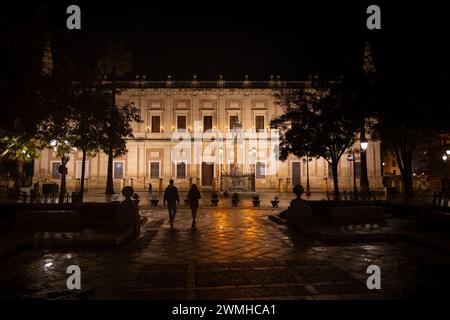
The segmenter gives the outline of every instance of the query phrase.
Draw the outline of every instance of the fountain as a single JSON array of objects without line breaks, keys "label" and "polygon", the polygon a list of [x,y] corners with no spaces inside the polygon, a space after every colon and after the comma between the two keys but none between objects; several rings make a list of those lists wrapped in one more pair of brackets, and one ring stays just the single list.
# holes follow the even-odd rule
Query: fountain
[{"label": "fountain", "polygon": [[221,184],[222,192],[226,191],[239,192],[250,191],[254,191],[254,174],[253,170],[246,174],[241,169],[243,165],[238,163],[238,150],[242,150],[243,146],[243,136],[242,127],[238,119],[234,124],[232,129],[233,149],[233,161],[230,172],[228,174],[222,170],[221,175]]}]

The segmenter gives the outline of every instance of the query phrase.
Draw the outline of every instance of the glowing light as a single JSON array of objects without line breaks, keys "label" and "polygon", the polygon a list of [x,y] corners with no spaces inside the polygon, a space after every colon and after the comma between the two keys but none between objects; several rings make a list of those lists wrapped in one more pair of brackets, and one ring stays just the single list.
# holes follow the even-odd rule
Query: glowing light
[{"label": "glowing light", "polygon": [[55,147],[56,147],[57,143],[57,141],[55,140],[51,140],[50,142],[50,146]]},{"label": "glowing light", "polygon": [[368,142],[364,141],[363,140],[360,144],[362,152],[363,151],[365,151],[368,147]]},{"label": "glowing light", "polygon": [[443,155],[442,158],[444,161],[447,161],[448,158],[447,155]]}]

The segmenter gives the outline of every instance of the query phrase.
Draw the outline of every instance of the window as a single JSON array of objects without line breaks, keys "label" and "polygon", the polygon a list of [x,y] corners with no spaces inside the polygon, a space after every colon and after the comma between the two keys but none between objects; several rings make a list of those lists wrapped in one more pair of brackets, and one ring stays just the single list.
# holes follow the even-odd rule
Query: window
[{"label": "window", "polygon": [[256,116],[255,119],[255,128],[256,132],[260,132],[263,131],[264,133],[264,116]]},{"label": "window", "polygon": [[178,162],[176,166],[176,178],[179,179],[185,179],[186,177],[186,163],[184,162]]},{"label": "window", "polygon": [[151,162],[150,165],[150,178],[153,179],[159,179],[160,177],[160,162]]},{"label": "window", "polygon": [[263,162],[256,162],[256,178],[264,178],[265,176],[265,163]]},{"label": "window", "polygon": [[182,129],[186,130],[186,116],[177,116],[177,128],[178,130]]},{"label": "window", "polygon": [[59,179],[61,175],[60,174],[58,170],[58,169],[61,164],[61,162],[52,162],[51,165],[51,178],[54,179]]},{"label": "window", "polygon": [[229,122],[229,128],[231,129],[235,128],[237,123],[238,123],[239,119],[239,117],[235,115],[231,116],[230,116],[229,120],[230,124]]},{"label": "window", "polygon": [[203,129],[205,133],[207,130],[211,130],[212,128],[212,116],[204,116],[203,119]]},{"label": "window", "polygon": [[[76,164],[76,179],[81,179],[82,171],[82,161],[77,161]],[[89,163],[87,160],[85,163],[85,180],[88,177],[89,173]]]},{"label": "window", "polygon": [[160,116],[152,116],[151,119],[151,132],[154,133],[160,133]]},{"label": "window", "polygon": [[116,179],[123,179],[124,177],[124,165],[125,165],[123,161],[114,161],[113,168],[113,178]]}]

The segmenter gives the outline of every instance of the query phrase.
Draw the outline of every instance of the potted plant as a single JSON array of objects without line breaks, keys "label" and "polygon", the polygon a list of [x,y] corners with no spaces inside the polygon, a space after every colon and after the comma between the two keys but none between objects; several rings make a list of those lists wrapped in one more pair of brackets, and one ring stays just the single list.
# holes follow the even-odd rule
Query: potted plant
[{"label": "potted plant", "polygon": [[252,199],[253,207],[259,207],[260,205],[260,201],[259,196],[260,195],[256,194],[254,195],[253,196],[253,201]]},{"label": "potted plant", "polygon": [[219,199],[218,194],[214,191],[211,196],[211,205],[213,206],[217,206],[217,205],[219,201]]},{"label": "potted plant", "polygon": [[239,195],[235,192],[232,197],[232,206],[235,207],[239,204]]},{"label": "potted plant", "polygon": [[271,199],[272,206],[273,208],[277,208],[278,206],[279,201],[279,197],[277,196],[276,195],[272,201]]}]

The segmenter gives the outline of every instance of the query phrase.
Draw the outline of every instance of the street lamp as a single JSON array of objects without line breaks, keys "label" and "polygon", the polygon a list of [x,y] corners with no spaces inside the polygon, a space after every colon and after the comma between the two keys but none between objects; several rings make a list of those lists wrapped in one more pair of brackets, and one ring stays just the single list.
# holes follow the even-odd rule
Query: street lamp
[{"label": "street lamp", "polygon": [[250,174],[249,179],[249,181],[252,191],[255,191],[255,184],[256,166],[255,162],[256,158],[256,149],[254,146],[253,148],[249,150],[250,169],[251,176]]},{"label": "street lamp", "polygon": [[361,194],[365,197],[369,197],[370,192],[369,189],[369,184],[367,170],[367,164],[366,151],[368,147],[368,141],[364,138],[363,137],[360,141],[360,165],[361,163],[360,170],[360,190]]},{"label": "street lamp", "polygon": [[367,150],[368,146],[368,142],[364,140],[360,142],[361,151],[364,152]]},{"label": "street lamp", "polygon": [[446,155],[449,156],[450,156],[450,150],[446,150]]},{"label": "street lamp", "polygon": [[310,186],[309,171],[309,162],[313,160],[311,159],[313,158],[307,157],[303,159],[303,162],[306,163],[307,178],[306,183],[306,196],[308,196],[308,198],[311,194]]},{"label": "street lamp", "polygon": [[443,161],[447,161],[448,157],[448,156],[444,154],[442,157]]}]

